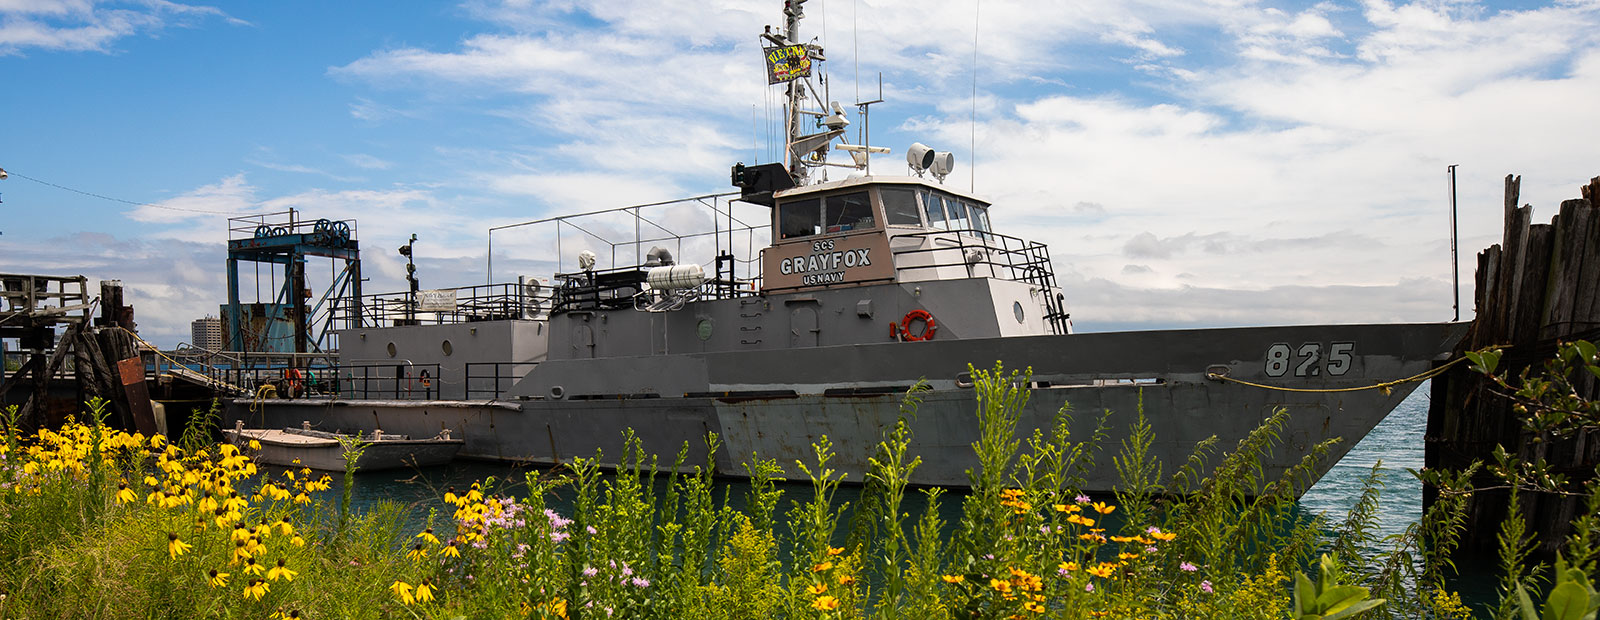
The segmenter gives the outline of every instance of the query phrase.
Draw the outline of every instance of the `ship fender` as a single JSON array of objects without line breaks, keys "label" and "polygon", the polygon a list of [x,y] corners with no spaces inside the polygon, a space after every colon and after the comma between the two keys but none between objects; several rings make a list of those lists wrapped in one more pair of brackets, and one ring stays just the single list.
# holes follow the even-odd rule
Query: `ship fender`
[{"label": "ship fender", "polygon": [[[919,308],[911,311],[905,315],[900,324],[900,334],[903,341],[916,341],[933,340],[936,330],[936,323],[932,315],[928,311]],[[914,334],[910,329],[913,323],[919,320],[926,325],[920,334]]]}]

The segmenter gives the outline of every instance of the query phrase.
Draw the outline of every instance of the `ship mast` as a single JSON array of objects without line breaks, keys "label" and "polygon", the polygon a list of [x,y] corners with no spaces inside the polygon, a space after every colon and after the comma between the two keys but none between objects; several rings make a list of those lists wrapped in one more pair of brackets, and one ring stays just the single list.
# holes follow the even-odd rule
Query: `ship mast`
[{"label": "ship mast", "polygon": [[[804,98],[804,78],[791,80],[787,83],[788,99],[786,119],[786,141],[785,156],[790,175],[794,179],[796,184],[804,184],[808,172],[801,160],[801,154],[793,152],[793,148],[800,136],[801,104]],[[786,45],[804,45],[800,41],[800,22],[804,15],[802,6],[806,0],[785,0],[784,5],[785,23],[783,37]],[[806,46],[806,55],[810,54],[809,46]]]}]

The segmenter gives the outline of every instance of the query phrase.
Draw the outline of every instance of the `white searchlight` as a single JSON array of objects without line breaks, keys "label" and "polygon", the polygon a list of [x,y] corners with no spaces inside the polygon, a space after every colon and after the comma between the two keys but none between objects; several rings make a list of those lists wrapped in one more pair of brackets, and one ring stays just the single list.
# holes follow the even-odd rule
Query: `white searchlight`
[{"label": "white searchlight", "polygon": [[912,144],[907,153],[907,163],[918,176],[920,176],[933,165],[935,154],[931,148],[919,142]]},{"label": "white searchlight", "polygon": [[942,151],[934,154],[932,164],[930,170],[935,177],[942,183],[947,175],[953,170],[955,163],[954,157],[952,153],[947,151]]}]

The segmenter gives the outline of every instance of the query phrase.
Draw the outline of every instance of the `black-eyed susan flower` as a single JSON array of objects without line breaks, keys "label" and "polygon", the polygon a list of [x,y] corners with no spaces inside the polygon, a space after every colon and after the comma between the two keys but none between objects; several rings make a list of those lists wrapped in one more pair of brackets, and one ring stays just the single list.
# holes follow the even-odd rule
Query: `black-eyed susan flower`
[{"label": "black-eyed susan flower", "polygon": [[294,533],[294,529],[288,518],[289,517],[282,517],[276,525],[279,529],[281,534],[286,535],[290,535]]},{"label": "black-eyed susan flower", "polygon": [[841,554],[845,550],[842,548],[838,548],[829,546],[827,553],[830,556],[836,556]]},{"label": "black-eyed susan flower", "polygon": [[138,494],[127,486],[127,482],[123,481],[119,483],[119,489],[116,495],[116,499],[118,503],[128,503],[138,500]]},{"label": "black-eyed susan flower", "polygon": [[944,575],[940,577],[944,582],[949,583],[961,583],[965,579],[963,575]]},{"label": "black-eyed susan flower", "polygon": [[820,572],[828,570],[833,567],[833,563],[830,561],[824,561],[824,562],[814,565],[812,569],[813,572]]},{"label": "black-eyed susan flower", "polygon": [[251,557],[244,560],[243,572],[248,574],[257,575],[263,574],[266,570],[260,564],[256,562],[255,558]]},{"label": "black-eyed susan flower", "polygon": [[252,579],[245,588],[243,593],[246,598],[252,598],[258,601],[268,593],[270,589],[266,581],[261,579]]},{"label": "black-eyed susan flower", "polygon": [[208,572],[210,586],[218,588],[225,587],[230,576],[230,573],[223,572],[213,569]]},{"label": "black-eyed susan flower", "polygon": [[269,581],[281,578],[287,581],[291,581],[298,573],[286,567],[285,560],[281,558],[277,560],[276,566],[268,570],[266,576]]},{"label": "black-eyed susan flower", "polygon": [[423,545],[421,543],[417,543],[406,555],[407,558],[414,561],[419,561],[427,557],[427,552],[423,549]]},{"label": "black-eyed susan flower", "polygon": [[396,580],[389,588],[393,593],[402,603],[407,605],[415,603],[416,599],[413,595],[414,588],[410,585],[402,581]]},{"label": "black-eyed susan flower", "polygon": [[432,586],[430,582],[425,579],[416,586],[416,600],[419,602],[428,602],[435,599],[434,592],[436,588]]},{"label": "black-eyed susan flower", "polygon": [[839,605],[838,599],[830,595],[823,595],[812,602],[812,608],[817,610],[828,611],[837,609]]},{"label": "black-eyed susan flower", "polygon": [[1110,505],[1100,502],[1094,502],[1092,506],[1095,511],[1103,515],[1112,513],[1115,509],[1115,505]]},{"label": "black-eyed susan flower", "polygon": [[192,546],[180,540],[176,533],[168,533],[168,544],[167,549],[171,558],[174,559],[178,556],[190,550]]},{"label": "black-eyed susan flower", "polygon": [[431,527],[414,536],[418,538],[433,544],[439,544],[439,539],[435,536]]},{"label": "black-eyed susan flower", "polygon": [[460,556],[457,540],[453,539],[439,552],[446,557],[459,558]]},{"label": "black-eyed susan flower", "polygon": [[851,575],[846,574],[838,576],[838,583],[841,585],[848,585],[852,584],[856,581],[855,577]]},{"label": "black-eyed susan flower", "polygon": [[815,583],[807,588],[807,592],[813,596],[820,595],[826,592],[827,588],[826,584],[820,583]]}]

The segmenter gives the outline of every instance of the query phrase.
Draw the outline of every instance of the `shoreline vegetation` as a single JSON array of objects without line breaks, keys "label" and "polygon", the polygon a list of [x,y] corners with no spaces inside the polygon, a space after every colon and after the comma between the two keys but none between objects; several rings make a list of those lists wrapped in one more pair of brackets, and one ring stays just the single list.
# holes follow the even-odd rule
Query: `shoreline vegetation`
[{"label": "shoreline vegetation", "polygon": [[[751,456],[747,497],[716,494],[709,465],[683,468],[687,446],[671,467],[645,455],[631,436],[616,472],[603,474],[596,459],[576,459],[563,471],[527,473],[523,493],[503,494],[512,485],[490,478],[442,495],[415,529],[404,507],[389,501],[352,513],[353,472],[346,472],[341,497],[329,498],[333,480],[308,469],[269,471],[251,461],[252,447],[211,443],[215,416],[197,415],[179,438],[147,437],[107,428],[104,402],[89,402],[83,420],[23,437],[9,408],[0,461],[0,618],[27,618],[1182,618],[1301,619],[1474,617],[1447,582],[1472,472],[1417,472],[1440,496],[1406,533],[1380,538],[1374,533],[1383,482],[1374,466],[1354,507],[1339,519],[1305,518],[1292,510],[1326,444],[1278,478],[1266,478],[1260,464],[1289,415],[1281,410],[1235,447],[1202,441],[1188,462],[1170,471],[1149,456],[1155,433],[1140,411],[1097,414],[1097,433],[1083,438],[1068,436],[1071,411],[1061,411],[1051,428],[1017,438],[1017,415],[1027,398],[1027,374],[995,367],[973,371],[980,429],[970,495],[947,499],[941,489],[907,489],[918,465],[906,419],[916,414],[919,388],[906,393],[900,422],[884,431],[853,511],[833,497],[843,477],[827,466],[834,453],[826,436],[815,443],[813,460],[797,464],[811,486],[808,498],[784,498],[777,461]],[[1552,570],[1528,565],[1528,524],[1513,509],[1501,530],[1501,593],[1493,618],[1593,619],[1600,600],[1589,578],[1595,571],[1600,502],[1591,482],[1586,511]],[[1113,497],[1098,502],[1079,491],[1085,470],[1112,466],[1122,480]],[[1131,417],[1129,437],[1116,446],[1101,445],[1113,415]],[[961,501],[960,521],[945,524],[937,507],[944,501]],[[915,515],[901,508],[909,492],[924,495],[926,509]],[[557,493],[572,500],[569,515],[545,506]],[[1491,351],[1472,359],[1481,372],[1495,376]],[[1519,466],[1502,461],[1489,467],[1514,478]],[[1574,368],[1597,362],[1592,345]]]}]

